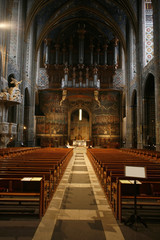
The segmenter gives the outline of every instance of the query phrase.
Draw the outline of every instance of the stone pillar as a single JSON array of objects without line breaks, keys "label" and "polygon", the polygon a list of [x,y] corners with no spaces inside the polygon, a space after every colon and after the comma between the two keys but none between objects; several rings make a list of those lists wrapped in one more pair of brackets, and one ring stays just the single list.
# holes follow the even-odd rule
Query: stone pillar
[{"label": "stone pillar", "polygon": [[30,122],[29,120],[28,135],[28,146],[34,146],[35,142],[35,105],[35,93],[36,75],[36,65],[37,67],[35,60],[35,44],[36,30],[36,26],[34,21],[30,29],[29,47],[29,78],[31,82],[30,93],[30,101],[29,112],[29,116]]},{"label": "stone pillar", "polygon": [[131,101],[130,90],[130,86],[132,78],[132,40],[133,34],[132,25],[129,23],[127,23],[127,34],[126,38],[127,48],[126,65],[126,77],[125,75],[126,83],[126,148],[131,148],[132,146],[132,125],[131,108]]},{"label": "stone pillar", "polygon": [[77,30],[79,31],[77,31],[79,35],[79,63],[82,64],[84,63],[84,37],[86,30],[83,28],[79,29]]},{"label": "stone pillar", "polygon": [[17,64],[18,66],[21,65],[21,57],[23,49],[22,47],[23,45],[22,46],[23,42],[23,31],[20,29],[23,29],[23,11],[24,5],[23,7],[24,2],[23,4],[24,1],[19,1],[18,4],[18,30],[19,30],[17,34],[17,47],[16,45],[17,52],[16,50],[17,55],[16,60],[17,60]]},{"label": "stone pillar", "polygon": [[[142,108],[143,102],[142,83],[142,76],[141,74],[143,69],[144,63],[144,41],[143,43],[144,35],[144,30],[143,32],[144,23],[143,25],[144,19],[144,13],[143,8],[144,10],[143,1],[139,1],[138,9],[138,13],[139,19],[138,17],[139,22],[138,31],[136,42],[136,66],[137,76],[136,80],[137,90],[137,148],[142,149],[143,147],[143,125],[145,125],[145,123],[143,121],[143,112]],[[145,129],[145,126],[144,127]]]},{"label": "stone pillar", "polygon": [[[23,38],[24,34],[23,28],[24,30],[25,14],[25,2],[23,1],[19,1],[18,19],[19,23],[18,24],[22,27],[18,29],[17,49],[17,64],[19,65],[20,73],[20,78],[22,81],[21,85],[20,83],[20,87],[21,93],[23,94],[24,97],[25,90],[25,77],[26,73],[27,53],[27,43],[25,43]],[[23,135],[24,117],[24,98],[23,96],[22,105],[21,103],[18,107],[17,105],[17,118],[16,123],[17,121],[17,139],[16,146],[20,146],[20,145],[23,141]]]},{"label": "stone pillar", "polygon": [[[8,49],[10,38],[10,31],[8,28],[7,30],[2,28],[0,30],[0,45],[1,57],[2,63],[0,67],[2,67],[1,72],[1,74],[5,79],[7,75],[8,59]],[[11,12],[9,12],[7,11],[8,5],[7,1],[0,0],[0,22],[3,23],[9,22],[9,21],[11,17]],[[1,77],[0,79],[0,91],[1,89]]]},{"label": "stone pillar", "polygon": [[155,105],[155,111],[156,129],[156,150],[159,151],[160,151],[160,13],[159,15],[160,9],[160,1],[158,0],[154,0],[153,3],[153,18],[154,36],[154,55],[155,73],[155,100],[156,98]]}]

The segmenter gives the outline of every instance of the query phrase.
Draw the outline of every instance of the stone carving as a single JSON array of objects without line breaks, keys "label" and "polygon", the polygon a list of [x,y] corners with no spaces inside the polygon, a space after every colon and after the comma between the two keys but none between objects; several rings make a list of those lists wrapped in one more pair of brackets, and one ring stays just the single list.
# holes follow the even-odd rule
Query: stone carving
[{"label": "stone carving", "polygon": [[1,93],[0,94],[0,100],[9,100],[10,95],[7,91],[7,89],[3,89]]},{"label": "stone carving", "polygon": [[60,106],[62,106],[62,103],[66,100],[67,94],[67,90],[63,90],[62,94],[62,98],[60,102]]},{"label": "stone carving", "polygon": [[19,88],[19,84],[21,84],[22,80],[18,82],[15,78],[12,77],[11,80],[12,80],[11,83],[12,85],[13,83],[14,87],[10,87],[8,90],[8,92],[10,95],[10,100],[12,101],[21,102],[22,96]]},{"label": "stone carving", "polygon": [[96,89],[94,92],[94,98],[100,108],[100,102],[98,98],[99,94],[99,93]]},{"label": "stone carving", "polygon": [[13,101],[21,103],[22,97],[19,87],[19,84],[23,81],[17,81],[15,78],[11,77],[11,83],[10,81],[11,87],[7,88],[9,87],[5,87],[0,94],[0,100],[11,101]]},{"label": "stone carving", "polygon": [[3,88],[1,92],[0,93],[0,111],[2,115],[1,117],[2,121],[1,123],[0,121],[0,148],[8,147],[7,146],[7,144],[13,140],[14,136],[16,136],[17,132],[17,125],[18,124],[6,122],[8,121],[8,107],[16,104],[21,103],[22,97],[19,87],[19,84],[23,81],[18,81],[13,77],[13,73],[12,76],[9,77],[8,83],[9,87],[5,84],[3,84]]}]

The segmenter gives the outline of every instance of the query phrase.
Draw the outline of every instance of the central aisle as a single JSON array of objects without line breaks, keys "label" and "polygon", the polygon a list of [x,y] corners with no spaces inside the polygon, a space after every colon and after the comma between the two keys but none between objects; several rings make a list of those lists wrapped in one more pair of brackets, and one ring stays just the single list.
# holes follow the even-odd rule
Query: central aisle
[{"label": "central aisle", "polygon": [[61,181],[55,193],[47,211],[40,224],[32,240],[66,240],[64,239],[73,240],[98,240],[96,239],[105,240],[124,240],[123,236],[109,206],[105,196],[103,190],[100,185],[97,177],[94,171],[86,154],[86,148],[78,147],[74,149],[74,153],[69,163]]}]

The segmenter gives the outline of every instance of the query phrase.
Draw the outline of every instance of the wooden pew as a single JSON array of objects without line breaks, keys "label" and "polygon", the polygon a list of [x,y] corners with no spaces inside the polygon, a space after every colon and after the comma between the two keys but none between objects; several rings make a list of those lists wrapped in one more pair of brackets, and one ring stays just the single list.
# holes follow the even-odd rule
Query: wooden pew
[{"label": "wooden pew", "polygon": [[[154,181],[151,179],[147,181],[142,181],[140,185],[137,184],[137,187],[141,187],[141,192],[140,190],[137,196],[137,207],[139,207],[144,210],[145,210],[145,207],[147,207],[147,211],[150,207],[156,207],[157,210],[159,209],[160,211],[160,181]],[[124,206],[132,206],[132,209],[134,206],[134,191],[135,191],[134,186],[133,184],[133,189],[131,189],[131,185],[129,184],[122,183],[123,180],[119,180],[118,183],[118,206],[117,215],[116,217],[121,221],[122,221],[123,211],[122,211]],[[147,190],[145,186],[146,185],[150,186],[152,183],[153,187],[154,188],[155,185],[159,185],[159,194],[155,195],[154,189],[152,189]],[[144,189],[142,188],[145,188],[145,195],[144,193]],[[157,208],[158,205],[159,208]],[[142,190],[142,195],[141,193]]]},{"label": "wooden pew", "polygon": [[[149,179],[149,181],[160,181],[160,164],[141,157],[141,154],[136,154],[136,156],[123,152],[120,150],[115,150],[93,149],[88,149],[87,154],[91,162],[100,181],[103,187],[106,194],[111,207],[116,218],[121,220],[121,216],[119,208],[122,205],[119,205],[119,198],[122,196],[119,196],[119,181],[122,179],[127,179],[124,175],[124,167],[125,165],[136,166],[146,166],[147,168],[147,175]],[[153,204],[150,202],[151,198],[149,198],[148,201],[151,206]],[[154,198],[154,196],[152,196],[152,201]],[[143,199],[143,196],[141,196],[141,199]]]},{"label": "wooden pew", "polygon": [[[29,150],[24,153],[19,155],[10,155],[6,158],[0,158],[0,177],[5,180],[2,182],[7,182],[10,178],[10,184],[13,183],[15,178],[30,177],[40,177],[43,179],[42,194],[43,198],[42,199],[42,204],[40,202],[40,206],[42,205],[42,209],[41,207],[39,216],[41,217],[45,212],[56,188],[69,161],[73,154],[73,149],[53,149],[49,148],[47,149],[37,149],[36,151],[32,151],[32,155]],[[22,192],[18,191],[18,192],[14,191],[15,195],[13,201],[17,200],[19,194],[19,201],[21,198],[24,203],[23,199],[20,194],[24,195],[27,200],[27,192],[22,191]],[[11,195],[12,191],[5,191],[9,202],[12,202],[12,198]],[[34,193],[30,195],[29,192],[28,202],[32,200]],[[0,189],[4,189],[4,187],[0,185]],[[0,194],[1,193],[5,192],[0,190]]]},{"label": "wooden pew", "polygon": [[[22,182],[23,178],[0,178],[0,186],[5,186],[5,187],[2,192],[2,188],[0,187],[0,206],[3,206],[3,208],[11,206],[12,202],[17,202],[19,206],[23,202],[23,206],[25,206],[24,204],[27,203],[37,203],[39,208],[39,217],[41,218],[44,214],[46,209],[45,206],[45,192],[42,190],[46,188],[46,184],[44,179],[40,178],[31,182],[26,180],[27,181],[23,181]],[[16,206],[18,205],[14,205],[14,207]],[[35,207],[37,207],[36,204]]]}]

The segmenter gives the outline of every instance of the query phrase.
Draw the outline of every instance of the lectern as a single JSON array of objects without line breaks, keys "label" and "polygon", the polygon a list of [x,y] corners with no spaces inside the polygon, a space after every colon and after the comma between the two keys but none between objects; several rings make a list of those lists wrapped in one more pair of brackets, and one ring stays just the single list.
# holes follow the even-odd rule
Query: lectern
[{"label": "lectern", "polygon": [[[125,223],[125,225],[132,226],[133,224],[142,223],[147,229],[147,227],[146,223],[142,220],[140,216],[137,215],[137,185],[136,183],[137,179],[142,178],[146,178],[146,169],[145,167],[133,166],[125,166],[125,176],[128,177],[133,177],[134,179],[134,215],[133,213]],[[136,226],[136,231],[137,229],[137,224]]]}]

